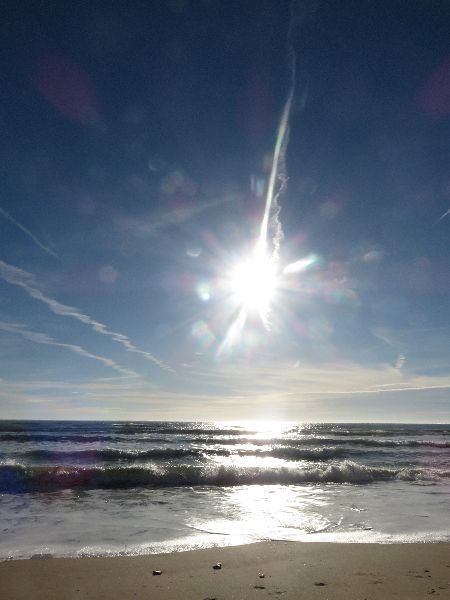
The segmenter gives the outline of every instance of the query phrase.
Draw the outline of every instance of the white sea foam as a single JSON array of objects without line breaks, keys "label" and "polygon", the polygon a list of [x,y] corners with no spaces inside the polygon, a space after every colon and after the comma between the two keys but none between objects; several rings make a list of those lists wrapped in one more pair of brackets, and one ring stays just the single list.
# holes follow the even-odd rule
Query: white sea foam
[{"label": "white sea foam", "polygon": [[247,542],[262,539],[278,539],[312,541],[395,542],[448,540],[448,499],[450,492],[449,426],[325,425],[278,427],[275,433],[237,425],[137,423],[0,423],[0,521],[2,525],[0,557],[65,556],[150,553]]}]

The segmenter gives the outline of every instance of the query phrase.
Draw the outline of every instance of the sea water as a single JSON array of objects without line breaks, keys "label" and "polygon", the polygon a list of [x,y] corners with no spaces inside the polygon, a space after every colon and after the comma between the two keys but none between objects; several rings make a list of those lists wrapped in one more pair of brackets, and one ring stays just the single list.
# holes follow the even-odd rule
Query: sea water
[{"label": "sea water", "polygon": [[40,556],[130,555],[247,543],[260,540],[278,540],[370,542],[450,541],[450,425],[239,423],[0,421],[0,559]]}]

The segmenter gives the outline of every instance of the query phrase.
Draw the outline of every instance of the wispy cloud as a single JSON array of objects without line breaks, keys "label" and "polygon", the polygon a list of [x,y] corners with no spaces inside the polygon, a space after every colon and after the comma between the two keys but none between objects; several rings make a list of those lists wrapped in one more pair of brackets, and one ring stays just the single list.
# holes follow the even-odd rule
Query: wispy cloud
[{"label": "wispy cloud", "polygon": [[396,361],[395,368],[400,371],[404,366],[406,361],[406,357],[402,354],[399,354]]},{"label": "wispy cloud", "polygon": [[197,203],[175,209],[156,216],[140,216],[139,218],[127,217],[120,217],[116,218],[115,222],[118,229],[124,231],[128,234],[130,233],[145,236],[150,236],[155,235],[158,231],[167,227],[184,223],[207,210],[237,199],[237,196],[230,195],[230,196],[221,197],[201,203]]},{"label": "wispy cloud", "polygon": [[304,398],[336,397],[397,392],[440,390],[450,389],[450,376],[435,377],[406,374],[398,369],[388,365],[381,365],[371,368],[352,363],[337,363],[317,365],[299,364],[294,368],[283,365],[274,365],[265,367],[237,366],[226,366],[213,371],[203,370],[195,370],[186,373],[186,380],[200,381],[213,392],[218,391],[233,395],[242,394],[247,397],[261,397],[266,394]]},{"label": "wispy cloud", "polygon": [[181,390],[178,385],[164,389],[141,378],[119,378],[68,382],[46,381],[5,381],[0,384],[0,403],[3,407],[3,414],[13,418],[34,416],[38,410],[41,417],[64,418],[170,420],[191,420],[194,414],[198,420],[284,420],[301,422],[316,421],[351,421],[448,422],[450,415],[448,401],[449,377],[435,377],[415,376],[406,381],[392,366],[384,365],[371,369],[348,363],[316,366],[301,365],[295,369],[285,365],[269,368],[245,366],[229,367],[195,372],[194,386],[185,381]]},{"label": "wispy cloud", "polygon": [[32,232],[19,222],[10,215],[10,214],[0,207],[0,215],[12,223],[24,233],[40,248],[48,254],[58,259],[57,254],[50,248],[42,243]]},{"label": "wispy cloud", "polygon": [[45,295],[38,287],[33,274],[0,260],[0,275],[4,280],[25,290],[29,296],[47,305],[52,312],[58,315],[70,317],[89,326],[97,333],[111,337],[115,341],[123,346],[126,350],[140,355],[165,370],[171,371],[173,370],[152,354],[140,349],[134,345],[128,337],[123,334],[109,330],[107,326],[82,313],[76,308],[61,303],[56,300]]},{"label": "wispy cloud", "polygon": [[59,342],[46,334],[29,330],[20,324],[13,324],[0,321],[0,330],[16,335],[19,335],[24,338],[35,343],[63,348],[81,356],[98,361],[124,375],[136,377],[138,374],[133,371],[124,368],[117,364],[114,360],[89,352],[80,346],[76,345]]}]

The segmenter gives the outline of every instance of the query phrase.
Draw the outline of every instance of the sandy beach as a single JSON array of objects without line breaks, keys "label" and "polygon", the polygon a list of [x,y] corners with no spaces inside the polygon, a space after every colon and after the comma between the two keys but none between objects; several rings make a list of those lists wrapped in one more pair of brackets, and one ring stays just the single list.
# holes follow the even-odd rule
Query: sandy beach
[{"label": "sandy beach", "polygon": [[[244,546],[207,549],[168,554],[134,557],[54,559],[37,559],[0,562],[1,595],[5,600],[116,599],[128,598],[161,600],[180,599],[213,600],[234,600],[250,598],[279,597],[284,600],[295,599],[373,600],[390,598],[421,599],[431,596],[448,598],[450,594],[450,544],[349,544],[274,542],[264,542]],[[218,562],[222,563],[221,569],[212,568]],[[154,570],[161,571],[161,575],[153,575]]]}]

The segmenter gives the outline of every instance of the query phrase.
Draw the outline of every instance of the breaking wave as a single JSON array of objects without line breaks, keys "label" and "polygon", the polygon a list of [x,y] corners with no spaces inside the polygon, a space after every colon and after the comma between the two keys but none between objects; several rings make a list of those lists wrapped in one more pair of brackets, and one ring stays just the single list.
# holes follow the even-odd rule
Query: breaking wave
[{"label": "breaking wave", "polygon": [[69,489],[106,489],[133,488],[146,486],[161,487],[202,486],[227,486],[250,485],[327,483],[344,484],[367,484],[380,481],[402,480],[407,481],[434,481],[450,477],[450,472],[413,468],[400,469],[376,467],[370,467],[349,461],[345,461],[339,464],[313,466],[301,468],[288,467],[274,468],[250,468],[231,466],[167,466],[159,468],[154,466],[74,467],[43,467],[18,464],[0,465],[0,492],[12,493]]}]

